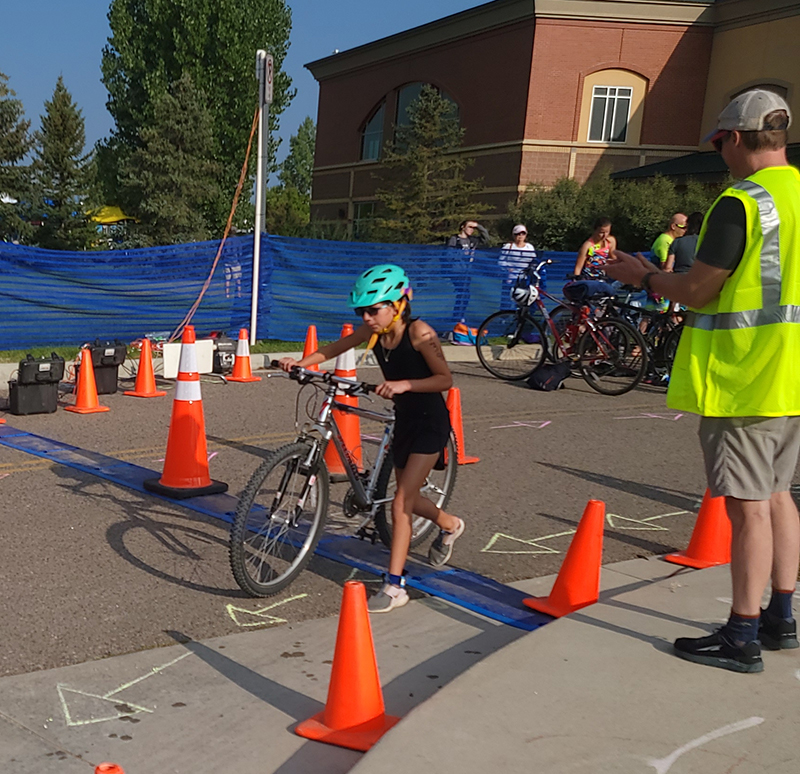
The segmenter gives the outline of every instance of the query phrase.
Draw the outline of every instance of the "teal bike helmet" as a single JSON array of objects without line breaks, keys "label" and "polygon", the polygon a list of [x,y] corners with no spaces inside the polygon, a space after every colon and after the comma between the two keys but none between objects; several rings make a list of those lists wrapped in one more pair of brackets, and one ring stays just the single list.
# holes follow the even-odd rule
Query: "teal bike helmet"
[{"label": "teal bike helmet", "polygon": [[356,281],[350,293],[349,300],[349,306],[353,308],[368,307],[385,301],[398,302],[405,296],[411,296],[410,282],[406,273],[401,267],[391,264],[383,264],[372,267],[363,273]]}]

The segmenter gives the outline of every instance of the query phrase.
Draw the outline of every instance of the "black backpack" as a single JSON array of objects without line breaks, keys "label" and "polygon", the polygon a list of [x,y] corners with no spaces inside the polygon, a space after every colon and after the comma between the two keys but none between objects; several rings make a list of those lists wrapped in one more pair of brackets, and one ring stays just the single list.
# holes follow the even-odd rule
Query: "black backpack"
[{"label": "black backpack", "polygon": [[554,364],[544,364],[537,368],[526,381],[530,388],[541,391],[553,391],[559,389],[570,374],[571,369],[569,360],[565,360]]}]

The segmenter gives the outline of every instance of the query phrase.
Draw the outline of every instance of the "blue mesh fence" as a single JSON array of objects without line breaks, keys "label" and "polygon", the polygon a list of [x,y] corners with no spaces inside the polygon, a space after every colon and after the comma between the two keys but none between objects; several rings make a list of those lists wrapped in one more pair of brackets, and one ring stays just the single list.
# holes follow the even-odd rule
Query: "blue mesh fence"
[{"label": "blue mesh fence", "polygon": [[[58,252],[0,243],[0,296],[3,314],[1,349],[21,349],[59,344],[76,345],[96,338],[129,341],[144,334],[172,332],[195,301],[211,269],[219,242],[207,242],[159,248],[100,252]],[[348,293],[356,276],[375,263],[396,263],[406,268],[414,289],[413,312],[444,333],[463,318],[474,328],[491,312],[509,305],[507,271],[498,265],[499,249],[476,250],[472,255],[443,247],[353,243],[266,236],[262,239],[258,326],[258,339],[303,340],[309,323],[317,326],[319,338],[330,339],[339,335],[343,322],[356,321],[346,304]],[[200,335],[219,329],[236,336],[239,327],[249,327],[252,272],[252,237],[229,238],[206,295],[192,321]],[[575,253],[539,253],[555,261],[548,269],[550,291],[558,295],[565,274],[572,271]]]}]

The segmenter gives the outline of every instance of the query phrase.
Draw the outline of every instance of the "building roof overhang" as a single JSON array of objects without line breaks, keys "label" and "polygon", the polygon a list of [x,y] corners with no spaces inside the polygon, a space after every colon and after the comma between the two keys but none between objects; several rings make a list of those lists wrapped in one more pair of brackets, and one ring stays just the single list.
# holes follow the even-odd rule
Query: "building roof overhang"
[{"label": "building roof overhang", "polygon": [[[495,0],[464,11],[309,63],[305,65],[318,81],[410,54],[524,21],[538,19],[560,19],[665,24],[714,26],[714,0]],[[772,3],[785,4],[786,0],[757,0]]]},{"label": "building roof overhang", "polygon": [[[715,151],[702,151],[688,154],[658,162],[612,173],[610,177],[615,180],[630,179],[645,179],[660,175],[671,178],[677,182],[683,182],[691,178],[701,182],[722,179],[728,173],[728,168],[720,155]],[[794,166],[800,165],[800,143],[790,143],[787,147],[787,157],[790,164]]]}]

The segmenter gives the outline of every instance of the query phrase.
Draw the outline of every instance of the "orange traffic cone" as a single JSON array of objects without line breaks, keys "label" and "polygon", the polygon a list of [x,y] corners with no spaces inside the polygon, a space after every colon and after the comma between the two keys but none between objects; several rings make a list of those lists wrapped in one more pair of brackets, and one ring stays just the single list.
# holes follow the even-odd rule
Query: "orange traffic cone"
[{"label": "orange traffic cone", "polygon": [[0,424],[4,424],[6,423],[6,419],[4,418],[0,418]]},{"label": "orange traffic cone", "polygon": [[66,406],[64,410],[83,414],[105,412],[109,411],[108,407],[99,404],[96,383],[93,368],[91,350],[84,347],[81,351],[81,362],[76,385],[77,399],[74,405]]},{"label": "orange traffic cone", "polygon": [[166,392],[157,390],[155,381],[152,357],[151,344],[148,338],[142,340],[139,362],[134,390],[124,391],[124,395],[146,398],[165,396]]},{"label": "orange traffic cone", "polygon": [[730,520],[727,514],[724,497],[712,497],[708,488],[704,496],[690,542],[686,550],[664,556],[666,561],[694,568],[705,568],[729,563],[731,559],[731,550],[732,532]]},{"label": "orange traffic cone", "polygon": [[598,500],[589,500],[549,597],[533,597],[522,600],[526,606],[557,618],[594,603],[598,600],[605,512],[605,504]]},{"label": "orange traffic cone", "polygon": [[100,763],[95,769],[95,774],[125,774],[122,768],[118,765],[114,763]]},{"label": "orange traffic cone", "polygon": [[462,411],[461,407],[460,388],[453,387],[448,391],[446,403],[450,416],[450,420],[456,437],[457,451],[457,461],[459,465],[475,463],[481,460],[477,457],[467,456],[465,452]]},{"label": "orange traffic cone", "polygon": [[302,737],[361,751],[368,751],[383,734],[398,722],[400,718],[386,715],[384,706],[367,607],[365,587],[360,581],[345,581],[330,683],[325,709],[296,727],[295,732]]},{"label": "orange traffic cone", "polygon": [[183,332],[178,378],[173,405],[163,472],[160,479],[148,479],[143,482],[145,489],[172,499],[181,499],[225,492],[228,488],[226,483],[210,480],[205,429],[195,343],[195,332],[193,326],[186,325]]},{"label": "orange traffic cone", "polygon": [[[362,452],[360,426],[360,421],[358,416],[334,409],[333,414],[341,433],[346,450],[351,454],[354,463],[360,469],[362,465]],[[344,378],[357,379],[355,352],[351,349],[337,357],[335,366],[334,375]],[[333,444],[329,443],[326,449],[324,457],[330,474],[335,480],[346,476],[344,466]],[[358,407],[358,398],[354,396],[338,395],[335,402],[350,406]],[[344,337],[353,333],[353,326],[345,323],[340,336]]]},{"label": "orange traffic cone", "polygon": [[242,382],[254,382],[261,381],[261,377],[253,376],[251,370],[248,330],[241,328],[239,334],[232,376],[227,377],[227,381]]},{"label": "orange traffic cone", "polygon": [[[303,358],[318,350],[317,330],[315,325],[310,325],[308,328],[305,340],[303,352]],[[316,364],[308,367],[308,370],[319,372],[319,366]]]}]

